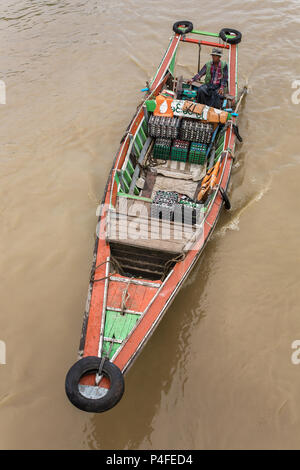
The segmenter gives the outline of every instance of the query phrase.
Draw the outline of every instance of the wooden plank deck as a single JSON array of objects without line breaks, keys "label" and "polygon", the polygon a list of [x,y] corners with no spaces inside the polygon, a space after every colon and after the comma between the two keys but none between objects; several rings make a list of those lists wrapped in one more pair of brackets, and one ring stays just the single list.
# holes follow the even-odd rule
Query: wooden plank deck
[{"label": "wooden plank deck", "polygon": [[151,203],[139,200],[135,200],[119,197],[117,203],[116,212],[110,212],[107,237],[107,241],[124,245],[140,247],[150,250],[156,250],[166,252],[173,254],[181,254],[185,246],[196,231],[196,227],[191,225],[151,217]]}]

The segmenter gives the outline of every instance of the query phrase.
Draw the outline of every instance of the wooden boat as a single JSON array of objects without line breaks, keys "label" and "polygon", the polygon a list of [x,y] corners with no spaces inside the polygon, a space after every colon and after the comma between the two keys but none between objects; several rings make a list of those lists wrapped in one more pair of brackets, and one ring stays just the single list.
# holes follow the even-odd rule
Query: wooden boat
[{"label": "wooden boat", "polygon": [[[181,21],[173,26],[174,34],[159,66],[146,91],[145,98],[139,106],[123,137],[108,178],[99,216],[93,264],[79,350],[79,359],[70,369],[66,378],[66,393],[71,402],[83,411],[101,412],[112,408],[122,397],[124,390],[124,375],[142,350],[199,258],[216,224],[224,203],[228,209],[230,204],[226,193],[233,163],[236,139],[238,135],[235,123],[239,104],[244,92],[239,100],[237,82],[238,45],[242,35],[234,30],[225,28],[219,34],[195,30],[190,22]],[[209,109],[190,100],[195,94],[187,82],[175,74],[176,56],[179,46],[186,48],[189,44],[221,48],[228,57],[228,94],[224,101],[223,110]],[[201,151],[206,153],[201,165],[187,156],[186,148],[172,148],[174,159],[155,158],[154,152],[160,150],[157,136],[178,137],[183,135],[191,140],[196,138],[195,131],[202,125],[211,132],[208,143]],[[155,128],[155,115],[161,118],[168,117]],[[175,197],[181,197],[174,202],[163,199]],[[187,209],[188,221],[181,216]],[[163,207],[167,211],[160,219]],[[161,152],[160,157],[166,158]]]}]

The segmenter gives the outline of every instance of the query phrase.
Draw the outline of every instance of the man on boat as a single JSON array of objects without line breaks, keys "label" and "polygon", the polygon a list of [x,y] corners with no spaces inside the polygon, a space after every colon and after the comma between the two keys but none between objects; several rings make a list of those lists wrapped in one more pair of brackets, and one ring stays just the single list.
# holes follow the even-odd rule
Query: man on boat
[{"label": "man on boat", "polygon": [[211,52],[212,61],[207,62],[200,71],[190,80],[187,82],[190,84],[194,81],[200,80],[201,77],[205,75],[205,84],[198,88],[197,97],[197,102],[203,104],[221,109],[222,105],[222,98],[227,91],[228,81],[228,67],[225,61],[221,61],[222,54],[222,50],[215,48]]}]

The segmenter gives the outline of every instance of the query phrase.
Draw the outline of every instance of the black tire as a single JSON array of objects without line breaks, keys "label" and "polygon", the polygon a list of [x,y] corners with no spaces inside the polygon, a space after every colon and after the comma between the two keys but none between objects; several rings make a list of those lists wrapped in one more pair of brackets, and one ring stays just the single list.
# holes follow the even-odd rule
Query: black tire
[{"label": "black tire", "polygon": [[[231,44],[237,44],[241,42],[242,36],[241,32],[231,28],[224,28],[220,31],[219,36],[223,41],[228,43]],[[235,34],[235,37],[232,38],[228,38],[225,36],[230,34]]]},{"label": "black tire", "polygon": [[230,210],[231,208],[231,204],[227,194],[225,190],[221,187],[220,188],[219,187],[220,191],[220,192],[222,196],[226,210]]},{"label": "black tire", "polygon": [[[192,31],[193,29],[193,23],[192,23],[188,21],[179,21],[173,24],[173,30],[176,34],[180,34],[181,35],[186,34]],[[185,29],[179,29],[180,26],[185,26]]]},{"label": "black tire", "polygon": [[94,356],[89,356],[81,359],[71,367],[67,374],[65,384],[65,390],[68,397],[72,404],[81,410],[88,412],[97,413],[103,412],[108,410],[115,406],[119,402],[123,395],[124,391],[124,378],[120,369],[113,363],[106,359],[103,366],[102,374],[110,380],[110,387],[107,393],[103,397],[94,399],[92,398],[88,398],[81,394],[78,387],[81,378],[86,375],[90,374],[97,373],[101,362],[101,358]]}]

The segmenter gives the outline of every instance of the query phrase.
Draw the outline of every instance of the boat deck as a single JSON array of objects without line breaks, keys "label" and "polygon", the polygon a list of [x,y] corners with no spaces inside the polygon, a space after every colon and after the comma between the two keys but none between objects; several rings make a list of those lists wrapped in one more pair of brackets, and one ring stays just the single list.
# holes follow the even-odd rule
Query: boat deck
[{"label": "boat deck", "polygon": [[151,203],[142,200],[130,199],[123,197],[118,197],[116,208],[116,212],[110,212],[108,227],[107,240],[110,243],[144,248],[148,250],[155,250],[175,254],[179,254],[183,252],[197,230],[197,226],[189,224],[184,224],[152,217],[150,211]]},{"label": "boat deck", "polygon": [[177,221],[172,221],[151,217],[151,200],[157,191],[161,190],[168,191],[175,191],[179,193],[186,194],[193,199],[199,188],[199,182],[205,173],[205,167],[185,162],[157,160],[157,165],[148,169],[146,174],[145,185],[140,197],[135,197],[117,196],[116,210],[110,213],[108,226],[107,241],[110,243],[143,248],[149,250],[154,250],[161,251],[177,255],[183,252],[190,247],[189,243],[194,236],[197,230],[197,226],[188,223],[184,224]]}]

